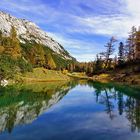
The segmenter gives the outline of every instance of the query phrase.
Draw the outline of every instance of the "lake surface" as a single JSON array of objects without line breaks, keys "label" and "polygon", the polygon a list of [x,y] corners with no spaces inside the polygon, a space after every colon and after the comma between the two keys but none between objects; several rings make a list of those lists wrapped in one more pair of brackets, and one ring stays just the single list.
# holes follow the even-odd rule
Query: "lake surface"
[{"label": "lake surface", "polygon": [[0,87],[0,140],[113,140],[140,140],[140,88],[128,86],[118,85],[111,83],[107,83],[105,84],[96,82],[86,81],[72,81],[74,82],[62,83],[64,82],[46,83],[31,84],[25,85],[20,85],[5,87]]}]

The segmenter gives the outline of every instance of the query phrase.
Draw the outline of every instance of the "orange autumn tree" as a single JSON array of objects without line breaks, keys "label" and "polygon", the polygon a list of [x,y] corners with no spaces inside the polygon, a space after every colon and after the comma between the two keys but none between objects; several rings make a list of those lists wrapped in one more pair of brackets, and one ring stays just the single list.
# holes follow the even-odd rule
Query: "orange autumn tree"
[{"label": "orange autumn tree", "polygon": [[11,36],[6,39],[5,54],[9,55],[13,58],[16,59],[21,57],[21,51],[19,39],[17,37],[17,33],[15,27],[12,26],[11,28],[10,35]]},{"label": "orange autumn tree", "polygon": [[56,65],[50,52],[49,54],[48,52],[47,57],[47,65],[48,65],[50,69],[56,69]]},{"label": "orange autumn tree", "polygon": [[1,55],[4,51],[3,40],[3,38],[2,31],[0,31],[0,53]]}]

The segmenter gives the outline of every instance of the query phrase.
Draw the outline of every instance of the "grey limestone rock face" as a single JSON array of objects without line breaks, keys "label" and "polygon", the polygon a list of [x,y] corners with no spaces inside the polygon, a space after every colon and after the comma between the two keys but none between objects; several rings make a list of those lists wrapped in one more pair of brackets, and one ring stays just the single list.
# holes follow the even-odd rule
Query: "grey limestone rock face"
[{"label": "grey limestone rock face", "polygon": [[21,43],[25,43],[25,40],[29,41],[29,42],[33,40],[37,43],[43,44],[44,46],[48,47],[56,53],[60,55],[65,59],[70,60],[72,60],[72,58],[66,50],[56,41],[47,35],[47,33],[39,28],[36,24],[27,20],[23,19],[19,19],[15,17],[10,15],[10,14],[0,11],[0,30],[2,31],[4,35],[8,36],[10,33],[11,28],[13,25],[16,29],[18,37],[19,38]]}]

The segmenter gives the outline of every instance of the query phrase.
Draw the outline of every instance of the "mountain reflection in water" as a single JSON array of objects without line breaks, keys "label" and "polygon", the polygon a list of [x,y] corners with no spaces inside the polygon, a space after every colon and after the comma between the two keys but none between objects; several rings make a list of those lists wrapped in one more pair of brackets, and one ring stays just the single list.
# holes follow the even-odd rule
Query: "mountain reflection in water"
[{"label": "mountain reflection in water", "polygon": [[4,88],[6,87],[1,87],[0,92],[0,132],[3,132],[4,130],[8,130],[9,133],[11,133],[13,128],[18,125],[27,124],[31,123],[40,115],[53,105],[57,103],[72,87],[68,85],[72,85],[72,84],[60,82],[56,83],[57,82],[53,83],[54,82],[50,83],[43,83],[24,85],[19,85],[15,87],[11,86]]}]

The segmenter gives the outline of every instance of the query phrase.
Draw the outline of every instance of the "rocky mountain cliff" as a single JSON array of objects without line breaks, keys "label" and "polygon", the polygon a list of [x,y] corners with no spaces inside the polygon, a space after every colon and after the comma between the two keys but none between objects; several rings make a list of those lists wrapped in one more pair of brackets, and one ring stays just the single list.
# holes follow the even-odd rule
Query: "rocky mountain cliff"
[{"label": "rocky mountain cliff", "polygon": [[48,47],[56,53],[62,56],[64,59],[71,60],[73,59],[67,51],[56,41],[47,35],[47,33],[39,28],[36,24],[27,20],[23,19],[19,19],[4,12],[0,11],[0,29],[4,35],[8,36],[10,32],[12,26],[14,26],[17,31],[17,34],[19,38],[21,43],[25,43],[27,41],[31,42],[34,41],[37,43],[39,43],[47,47]]}]

